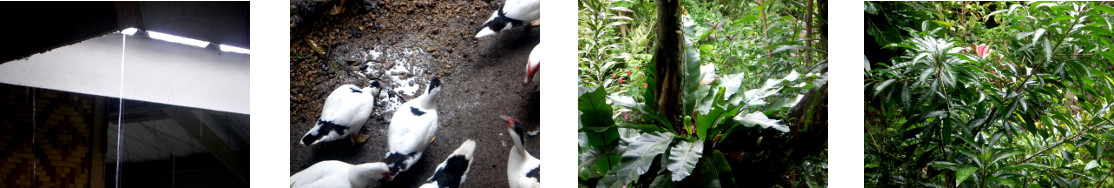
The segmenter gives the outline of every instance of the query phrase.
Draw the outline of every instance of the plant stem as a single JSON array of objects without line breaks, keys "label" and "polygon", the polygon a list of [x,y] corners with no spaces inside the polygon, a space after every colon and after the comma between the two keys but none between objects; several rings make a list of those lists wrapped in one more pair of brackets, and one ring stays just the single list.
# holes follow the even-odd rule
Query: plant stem
[{"label": "plant stem", "polygon": [[[765,46],[769,46],[769,41],[764,41],[769,39],[768,30],[768,24],[766,18],[766,13],[767,5],[765,5],[765,0],[759,0],[758,3],[763,6],[760,10],[760,16],[762,21],[763,27],[764,42]],[[772,61],[772,57],[769,55],[773,52],[769,49],[765,50],[767,51],[766,56],[768,61]]]},{"label": "plant stem", "polygon": [[[1045,152],[1060,145],[1064,143],[1065,141],[1074,139],[1079,136],[1080,136],[1089,131],[1097,127],[1102,124],[1096,124],[1092,125],[1087,129],[1079,132],[1074,135],[1070,136],[1070,138],[1063,139],[1052,145],[1034,154],[1029,156],[1022,160],[1016,163],[1015,164],[1015,165],[1019,164],[1024,163],[1040,154]],[[1107,119],[1106,122],[1111,123],[1109,119]]]},{"label": "plant stem", "polygon": [[1114,167],[1111,168],[1111,169],[1107,171],[1106,175],[1104,176],[1102,180],[1100,180],[1098,184],[1094,187],[1097,188],[1102,186],[1102,185],[1105,181],[1105,179],[1109,177],[1114,171]]}]

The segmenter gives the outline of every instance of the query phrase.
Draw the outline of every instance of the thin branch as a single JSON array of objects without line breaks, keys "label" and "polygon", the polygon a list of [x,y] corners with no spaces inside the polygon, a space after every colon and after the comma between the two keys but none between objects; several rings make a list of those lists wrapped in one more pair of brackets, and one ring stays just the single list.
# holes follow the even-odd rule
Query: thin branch
[{"label": "thin branch", "polygon": [[[768,28],[769,27],[767,23],[766,16],[766,12],[767,6],[763,6],[760,10],[760,14],[763,26],[763,34],[765,37],[765,39],[769,39]],[[773,53],[771,49],[767,49],[766,58],[767,56],[767,61],[772,61],[772,56],[769,54]],[[759,0],[759,5],[765,4],[765,0]],[[770,42],[765,42],[765,45],[768,46]]]},{"label": "thin branch", "polygon": [[[1034,154],[1029,156],[1022,160],[1016,163],[1015,164],[1015,165],[1027,162],[1029,160],[1047,151],[1060,145],[1066,141],[1068,140],[1072,140],[1084,134],[1097,127],[1102,124],[1094,124],[1096,125],[1091,125],[1088,129],[1079,132],[1069,138],[1065,139],[1062,140]],[[1106,122],[1111,123],[1109,119],[1107,119]]]},{"label": "thin branch", "polygon": [[1104,176],[1102,180],[1098,181],[1100,182],[1094,187],[1096,188],[1101,187],[1103,183],[1104,183],[1106,178],[1110,176],[1114,171],[1114,167],[1111,168],[1111,169],[1107,171],[1106,176]]},{"label": "thin branch", "polygon": [[878,150],[879,153],[886,155],[897,160],[902,160],[898,162],[905,162],[901,158],[894,155],[883,150],[881,144],[878,144],[877,140],[874,136],[873,134],[866,134],[869,135],[871,139],[875,149]]}]

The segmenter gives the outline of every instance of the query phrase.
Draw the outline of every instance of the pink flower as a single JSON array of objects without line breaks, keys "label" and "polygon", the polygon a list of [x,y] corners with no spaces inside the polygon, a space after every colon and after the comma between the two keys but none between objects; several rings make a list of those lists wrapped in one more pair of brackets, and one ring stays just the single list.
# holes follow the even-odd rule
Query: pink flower
[{"label": "pink flower", "polygon": [[989,54],[990,48],[988,45],[984,44],[980,44],[980,45],[975,46],[976,50],[976,53],[980,58],[984,58]]},{"label": "pink flower", "polygon": [[619,83],[622,84],[623,82],[623,78],[619,78]]},{"label": "pink flower", "polygon": [[629,77],[631,73],[628,71],[628,73],[627,71],[628,75]]},{"label": "pink flower", "polygon": [[644,83],[644,87],[648,87],[648,84]]}]

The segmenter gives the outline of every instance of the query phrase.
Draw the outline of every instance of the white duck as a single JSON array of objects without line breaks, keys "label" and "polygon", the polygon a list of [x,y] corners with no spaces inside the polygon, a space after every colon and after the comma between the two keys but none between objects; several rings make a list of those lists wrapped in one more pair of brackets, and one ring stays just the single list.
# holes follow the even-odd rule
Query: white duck
[{"label": "white duck", "polygon": [[379,94],[380,86],[378,82],[372,82],[369,87],[361,88],[351,84],[345,84],[335,89],[326,99],[320,118],[314,127],[298,142],[302,145],[312,145],[324,142],[337,140],[348,135],[352,139],[353,143],[364,143],[369,137],[359,133],[365,122],[368,120],[375,102],[375,96]]},{"label": "white duck", "polygon": [[382,178],[390,178],[390,173],[386,164],[381,162],[358,164],[360,165],[352,165],[344,162],[333,160],[330,160],[317,163],[295,174],[290,177],[290,188],[308,187],[353,188],[363,188],[367,186],[369,182],[378,180]]},{"label": "white duck", "polygon": [[469,138],[460,146],[436,168],[434,175],[429,178],[420,188],[442,188],[446,187],[453,188],[458,188],[464,183],[471,164],[473,160],[472,155],[475,148],[475,142]]},{"label": "white duck", "polygon": [[425,94],[403,104],[395,111],[389,126],[388,139],[388,151],[385,156],[384,162],[390,167],[392,178],[405,171],[421,158],[423,152],[428,145],[434,140],[436,132],[438,128],[438,113],[436,107],[437,98],[441,88],[441,83],[438,78],[433,78],[428,86]]},{"label": "white duck", "polygon": [[540,0],[507,0],[504,5],[494,12],[493,12],[491,17],[481,26],[480,31],[476,34],[476,38],[479,38],[493,34],[502,30],[523,25],[524,24],[536,20],[540,17]]},{"label": "white duck", "polygon": [[523,123],[507,116],[502,116],[502,118],[508,121],[508,131],[514,143],[508,157],[507,174],[510,188],[535,188],[540,187],[540,160],[534,157],[526,151],[524,144],[524,133]]},{"label": "white duck", "polygon": [[532,82],[538,82],[538,88],[540,91],[540,83],[539,79],[540,75],[539,73],[540,67],[540,61],[542,54],[540,50],[542,45],[540,42],[532,50],[529,56],[528,61],[526,67],[526,76],[524,79],[524,84],[528,84]]}]

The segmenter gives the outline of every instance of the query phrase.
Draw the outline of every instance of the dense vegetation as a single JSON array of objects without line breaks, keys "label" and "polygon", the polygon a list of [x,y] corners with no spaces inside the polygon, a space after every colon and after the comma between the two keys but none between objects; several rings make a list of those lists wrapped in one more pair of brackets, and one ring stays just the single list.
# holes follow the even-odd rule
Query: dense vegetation
[{"label": "dense vegetation", "polygon": [[1114,137],[1111,107],[1114,103],[1114,54],[1111,50],[1113,10],[1107,2],[865,2],[866,25],[865,84],[865,177],[867,186],[966,187],[1114,187],[1114,179],[1109,177],[1114,169]]},{"label": "dense vegetation", "polygon": [[785,1],[717,0],[707,2],[670,0],[579,0],[579,62],[580,86],[578,99],[579,123],[579,187],[648,187],[699,186],[714,187],[827,186],[827,114],[826,1],[807,0]]}]

